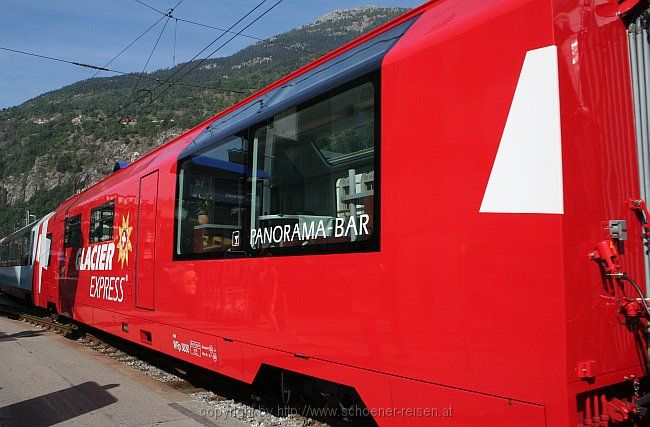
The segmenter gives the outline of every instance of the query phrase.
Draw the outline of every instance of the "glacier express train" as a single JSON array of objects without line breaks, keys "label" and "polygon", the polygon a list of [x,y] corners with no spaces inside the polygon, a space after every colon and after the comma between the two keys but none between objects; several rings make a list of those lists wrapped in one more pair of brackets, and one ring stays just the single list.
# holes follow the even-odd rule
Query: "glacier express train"
[{"label": "glacier express train", "polygon": [[638,0],[432,0],[278,81],[65,201],[50,215],[2,241],[1,281],[30,293],[34,304],[155,350],[251,384],[268,367],[354,389],[378,425],[573,426],[643,423],[647,400],[647,307],[642,287],[647,283],[648,191],[650,187],[648,116],[649,54],[647,2]]}]

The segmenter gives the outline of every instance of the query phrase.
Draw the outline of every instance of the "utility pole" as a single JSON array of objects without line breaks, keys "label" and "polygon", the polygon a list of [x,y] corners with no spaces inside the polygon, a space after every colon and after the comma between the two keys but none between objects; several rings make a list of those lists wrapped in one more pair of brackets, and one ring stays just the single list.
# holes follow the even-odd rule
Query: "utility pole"
[{"label": "utility pole", "polygon": [[29,210],[26,211],[25,222],[25,226],[29,225],[31,222],[35,220],[35,215],[31,215],[29,211]]}]

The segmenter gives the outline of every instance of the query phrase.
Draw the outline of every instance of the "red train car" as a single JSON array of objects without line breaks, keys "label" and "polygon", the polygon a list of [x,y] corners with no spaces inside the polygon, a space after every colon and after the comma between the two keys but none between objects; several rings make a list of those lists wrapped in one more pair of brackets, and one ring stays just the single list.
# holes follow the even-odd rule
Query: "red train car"
[{"label": "red train car", "polygon": [[131,341],[246,382],[252,382],[264,365],[354,387],[379,425],[599,425],[640,419],[638,381],[646,376],[647,350],[644,302],[626,277],[645,283],[642,208],[640,184],[626,19],[644,7],[639,1],[588,0],[442,0],[429,2],[292,74],[212,118],[62,204],[51,217],[37,224],[33,302]]}]

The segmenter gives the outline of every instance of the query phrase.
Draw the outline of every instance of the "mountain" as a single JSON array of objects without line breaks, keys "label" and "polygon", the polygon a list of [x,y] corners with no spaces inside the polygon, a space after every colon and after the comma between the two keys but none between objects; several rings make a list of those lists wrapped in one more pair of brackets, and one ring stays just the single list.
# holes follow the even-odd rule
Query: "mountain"
[{"label": "mountain", "polygon": [[[24,217],[26,209],[38,217],[50,211],[64,199],[108,175],[116,161],[132,162],[142,155],[259,89],[318,57],[407,11],[403,8],[364,7],[334,11],[309,24],[254,44],[228,57],[196,61],[147,74],[145,79],[130,75],[89,79],[39,96],[18,106],[0,110],[0,211],[0,236],[8,234]],[[158,84],[169,78],[175,79],[194,68],[180,83],[172,86]]]}]

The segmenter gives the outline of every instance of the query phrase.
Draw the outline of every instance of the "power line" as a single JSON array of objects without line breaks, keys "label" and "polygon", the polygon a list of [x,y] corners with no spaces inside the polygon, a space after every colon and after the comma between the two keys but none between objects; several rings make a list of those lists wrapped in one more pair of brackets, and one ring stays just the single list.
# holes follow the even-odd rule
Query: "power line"
[{"label": "power line", "polygon": [[152,29],[159,23],[164,19],[164,15],[140,35],[137,38],[124,48],[109,61],[105,66],[109,65],[116,59],[120,56],[127,50],[143,37]]},{"label": "power line", "polygon": [[232,37],[217,48],[213,51],[206,57],[202,59],[196,64],[188,71],[176,80],[180,81],[182,79],[201,65],[220,50],[228,44],[243,32],[257,22],[266,15],[270,12],[284,0],[278,0],[278,1],[247,25],[241,30]]},{"label": "power line", "polygon": [[[199,61],[197,64],[176,80],[178,82],[190,73],[226,45],[244,31],[262,18],[282,2],[284,0],[278,0],[277,2],[247,25],[227,41],[213,51],[205,58]],[[168,77],[170,79],[189,64],[201,54],[218,41],[222,37],[227,33],[225,31],[195,55],[190,61],[186,63]],[[170,86],[167,86],[158,94],[150,99],[150,100],[146,105],[136,112],[135,117],[137,117],[164,94],[168,90]],[[264,4],[268,0],[262,0],[262,1],[232,25],[229,29],[229,31],[249,16],[256,10]],[[112,139],[118,132],[120,128],[118,126],[109,138]],[[155,91],[163,84],[159,84],[154,90]],[[125,108],[132,104],[130,102]]]},{"label": "power line", "polygon": [[[154,45],[148,57],[142,70],[141,74],[144,74],[149,63],[156,49],[165,30],[170,18],[168,16],[167,19]],[[142,77],[138,77],[132,91],[131,95],[129,97],[129,101],[135,95],[138,87]]]},{"label": "power line", "polygon": [[[169,79],[173,78],[175,75],[197,58],[225,35],[225,32],[211,42],[205,47],[196,54],[188,61],[170,75],[168,78]],[[263,0],[259,3],[252,9],[242,17],[233,24],[228,30],[229,31],[231,30],[249,16],[256,10],[269,0]]]},{"label": "power line", "polygon": [[162,11],[155,8],[139,0],[133,0],[136,2],[156,12],[161,14],[166,15],[164,11],[163,13]]},{"label": "power line", "polygon": [[[110,60],[103,67],[107,67],[127,50],[143,37],[150,31],[160,22],[164,19],[164,15],[149,27],[135,39],[124,48]],[[98,70],[88,79],[84,80],[79,90],[83,89],[88,82],[90,80],[98,76],[103,70]],[[71,99],[75,95],[73,91],[69,96],[65,98],[62,102],[65,103]]]},{"label": "power line", "polygon": [[[297,46],[288,45],[243,33],[237,33],[237,32],[214,26],[186,19],[172,15],[171,17],[178,21],[183,22],[197,26],[208,28],[226,33],[237,34],[238,36],[247,38],[268,44],[275,45],[289,49],[301,51],[319,56],[325,54]],[[165,16],[168,15],[164,12],[159,10],[139,0],[133,0],[138,3]]]},{"label": "power line", "polygon": [[[177,82],[182,80],[186,76],[190,73],[195,70],[200,66],[212,56],[237,37],[238,33],[234,35],[220,46],[214,50],[206,57],[201,60],[176,80]],[[246,30],[254,24],[261,19],[284,0],[279,0],[269,8],[263,13],[243,28],[240,32]],[[144,106],[141,110],[136,113],[136,116],[146,109],[163,95],[169,88],[169,86],[164,89],[158,94],[150,100],[148,104]]]},{"label": "power line", "polygon": [[0,50],[8,51],[11,52],[40,58],[69,64],[85,68],[96,69],[94,70],[113,72],[121,74],[121,72],[113,70],[107,68],[89,64],[62,59],[40,54],[33,53],[15,49],[8,48],[0,46]]},{"label": "power line", "polygon": [[[153,93],[163,86],[178,73],[182,70],[223,37],[226,33],[226,31],[212,41],[205,47],[196,54],[187,62],[182,65],[177,69],[161,83],[159,83],[157,87],[153,89]],[[231,30],[253,13],[265,3],[269,0],[262,0],[261,2],[239,19],[228,29]],[[111,119],[118,113],[133,105],[138,99],[129,102],[118,110],[117,112],[111,115]],[[159,98],[159,96],[151,98],[149,103],[144,107],[146,108]],[[167,87],[160,93],[162,94],[167,91],[169,87]],[[188,74],[187,73],[183,75],[183,77]],[[178,82],[181,79],[177,79]]]},{"label": "power line", "polygon": [[233,31],[229,31],[222,28],[217,27],[193,21],[181,18],[174,17],[179,21],[187,23],[228,33],[237,35],[243,37],[258,41],[264,43],[304,52],[319,56],[324,54],[297,46],[288,45],[280,43],[254,36],[242,33],[238,33]]},{"label": "power line", "polygon": [[[171,13],[185,0],[179,0],[176,5],[169,9],[167,14],[163,15],[167,17],[167,19],[153,47],[145,64],[143,68],[142,73],[144,73],[153,55],[168,24],[171,17]],[[110,117],[112,117],[120,113],[133,103],[133,102],[138,101],[137,89],[139,85],[140,79],[138,79],[135,84],[127,104],[121,108]],[[132,97],[135,95],[135,98]]]},{"label": "power line", "polygon": [[[107,67],[127,50],[143,37],[156,26],[165,18],[164,13],[156,22],[149,27],[141,34],[118,53],[110,60],[103,67]],[[79,90],[83,89],[88,82],[98,76],[103,70],[97,70],[90,78],[85,80],[82,84]],[[65,103],[68,101],[74,96],[74,92],[67,97],[61,103]],[[169,14],[185,0],[180,0],[169,12]],[[151,8],[157,11],[157,9]],[[143,2],[142,4],[146,6]],[[138,78],[138,83],[140,80]]]},{"label": "power line", "polygon": [[[162,16],[141,34],[137,37],[130,43],[115,55],[111,60],[104,64],[104,68],[109,66],[111,64],[132,46],[136,43],[164,19],[166,15],[163,12],[163,16]],[[91,80],[98,76],[103,70],[97,70],[92,76],[85,80],[84,80],[78,90],[82,90],[88,83]],[[70,100],[76,94],[73,92],[62,101],[64,104]],[[175,10],[184,0],[180,0],[173,8],[169,9],[169,14]],[[142,2],[140,3],[159,13],[158,9],[153,8]],[[138,82],[141,80],[138,78]]]},{"label": "power line", "polygon": [[[170,81],[159,78],[153,77],[149,75],[122,71],[81,62],[68,60],[45,55],[0,46],[0,50],[58,62],[73,65],[79,67],[114,73],[125,76],[133,76],[138,77],[159,83],[161,85],[166,85],[170,86],[177,85],[205,89],[242,94],[248,94],[245,91],[226,88],[186,83],[175,81]],[[247,89],[248,91],[252,91],[254,89]]]}]

